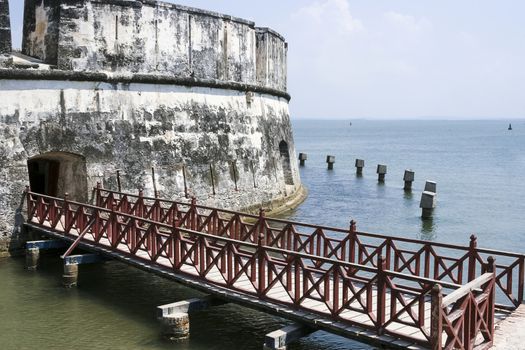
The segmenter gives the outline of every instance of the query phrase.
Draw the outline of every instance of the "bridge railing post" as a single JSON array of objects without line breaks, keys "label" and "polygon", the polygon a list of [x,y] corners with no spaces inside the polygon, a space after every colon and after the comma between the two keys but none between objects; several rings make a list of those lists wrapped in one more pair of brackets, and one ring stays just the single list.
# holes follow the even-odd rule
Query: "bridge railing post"
[{"label": "bridge railing post", "polygon": [[477,250],[477,237],[473,234],[470,238],[469,250],[468,269],[468,282],[473,281],[476,277],[476,272]]},{"label": "bridge railing post", "polygon": [[489,256],[487,260],[486,272],[493,274],[493,279],[490,283],[492,284],[488,302],[489,303],[487,308],[486,315],[486,323],[489,330],[488,337],[491,339],[487,339],[486,335],[485,339],[492,342],[494,340],[495,322],[495,293],[496,285],[495,287],[496,269],[496,265],[494,256]]},{"label": "bridge railing post", "polygon": [[174,249],[173,256],[173,262],[175,269],[176,267],[177,269],[181,262],[181,239],[179,227],[179,223],[178,219],[173,221],[172,236]]},{"label": "bridge railing post", "polygon": [[349,262],[351,263],[355,263],[356,245],[356,226],[357,224],[355,220],[351,220],[350,224],[349,235],[348,233],[349,249]]},{"label": "bridge railing post", "polygon": [[93,210],[92,214],[93,218],[93,224],[92,228],[93,232],[93,236],[97,242],[101,234],[101,224],[100,213],[98,207],[97,208]]},{"label": "bridge railing post", "polygon": [[67,192],[64,194],[63,205],[64,225],[64,233],[69,233],[71,224],[71,219],[69,203],[69,195]]},{"label": "bridge railing post", "polygon": [[442,310],[442,304],[443,298],[442,289],[440,285],[436,284],[433,288],[431,292],[431,325],[430,334],[431,350],[441,350],[442,348],[443,319]]},{"label": "bridge railing post", "polygon": [[266,287],[266,271],[264,243],[264,235],[260,234],[258,238],[258,247],[257,252],[258,262],[258,272],[259,270],[258,279],[258,294],[260,298],[264,295],[264,291]]},{"label": "bridge railing post", "polygon": [[386,312],[386,303],[387,281],[387,276],[385,272],[386,268],[386,260],[381,254],[378,258],[377,271],[377,322],[376,329],[378,334],[381,335],[383,332],[383,325],[385,324]]},{"label": "bridge railing post", "polygon": [[523,255],[519,257],[518,270],[518,302],[523,305],[523,291],[525,287],[525,255],[524,257]]},{"label": "bridge railing post", "polygon": [[108,220],[110,221],[108,227],[110,231],[109,233],[108,231],[108,239],[110,240],[110,244],[112,247],[116,247],[117,225],[117,218],[114,206],[114,202],[112,199],[108,204],[111,212]]}]

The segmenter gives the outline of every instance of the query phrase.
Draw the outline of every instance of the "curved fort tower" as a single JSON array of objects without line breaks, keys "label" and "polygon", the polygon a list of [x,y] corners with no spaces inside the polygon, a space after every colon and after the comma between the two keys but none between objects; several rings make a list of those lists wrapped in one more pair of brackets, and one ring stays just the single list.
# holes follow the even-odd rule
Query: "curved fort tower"
[{"label": "curved fort tower", "polygon": [[[15,248],[21,241],[19,225],[23,219],[20,208],[24,187],[30,183],[34,191],[61,197],[67,192],[72,200],[89,201],[90,189],[100,181],[108,188],[116,189],[116,173],[120,170],[123,191],[135,192],[142,186],[151,197],[155,186],[163,198],[182,199],[187,193],[210,205],[246,210],[262,206],[273,208],[301,198],[303,193],[298,172],[288,108],[289,96],[286,91],[286,71],[287,45],[283,37],[269,29],[255,27],[254,23],[229,16],[182,6],[149,0],[25,0],[22,53],[12,53],[8,0],[0,0],[0,252]],[[152,182],[151,169],[155,168],[156,184]]]}]

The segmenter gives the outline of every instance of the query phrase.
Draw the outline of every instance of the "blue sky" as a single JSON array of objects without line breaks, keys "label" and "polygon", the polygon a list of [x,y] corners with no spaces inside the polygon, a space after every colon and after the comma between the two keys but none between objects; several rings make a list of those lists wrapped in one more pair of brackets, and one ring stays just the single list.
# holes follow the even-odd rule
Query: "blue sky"
[{"label": "blue sky", "polygon": [[[329,119],[380,118],[498,119],[525,118],[525,27],[523,20],[525,1],[519,0],[439,0],[275,0],[253,1],[215,0],[177,0],[172,2],[226,13],[255,21],[258,26],[268,26],[282,33],[289,43],[289,91],[292,95],[291,110],[293,118],[325,118]],[[15,45],[20,46],[23,0],[10,0]]]}]

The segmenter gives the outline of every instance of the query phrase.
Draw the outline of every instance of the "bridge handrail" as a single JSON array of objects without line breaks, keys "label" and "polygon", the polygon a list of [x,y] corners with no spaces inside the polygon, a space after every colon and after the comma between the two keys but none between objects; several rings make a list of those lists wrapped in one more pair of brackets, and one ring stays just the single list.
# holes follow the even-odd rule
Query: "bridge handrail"
[{"label": "bridge handrail", "polygon": [[[97,201],[108,204],[110,197],[117,202],[123,198],[127,200],[135,198],[135,203],[141,200],[146,214],[151,215],[154,208],[159,211],[165,210],[174,206],[184,212],[184,207],[195,212],[197,217],[192,219],[192,223],[204,220],[210,215],[202,214],[202,211],[224,214],[242,222],[245,231],[250,231],[248,227],[258,225],[263,219],[268,238],[275,244],[284,246],[287,242],[280,242],[287,235],[293,236],[287,247],[295,249],[298,245],[299,250],[316,249],[318,255],[334,256],[340,259],[377,267],[377,256],[382,255],[387,256],[387,265],[390,270],[405,271],[442,281],[446,279],[453,283],[462,284],[464,280],[473,281],[483,268],[484,261],[489,254],[498,258],[497,273],[497,288],[504,293],[497,295],[501,302],[497,305],[503,308],[515,309],[524,301],[525,289],[525,255],[517,253],[482,248],[478,248],[476,237],[471,235],[470,245],[466,246],[398,237],[391,237],[378,234],[358,231],[354,221],[348,230],[332,227],[258,216],[234,211],[215,208],[196,204],[194,200],[190,203],[180,202],[144,196],[142,192],[138,195],[124,193],[103,189],[99,186],[95,188]],[[281,224],[290,227],[289,232],[273,227],[272,223]],[[311,234],[300,233],[295,227],[315,229]],[[328,237],[325,232],[344,234],[345,238]],[[416,245],[415,250],[403,249],[401,244]],[[383,241],[365,244],[364,238]],[[455,256],[448,256],[438,250],[445,250]],[[245,239],[255,240],[251,235],[246,235]],[[246,224],[242,218],[255,222]],[[228,218],[222,218],[217,214],[220,219],[227,222]],[[314,243],[313,235],[318,235]],[[153,204],[145,203],[152,200]],[[231,228],[225,234],[230,234]]]},{"label": "bridge handrail", "polygon": [[[158,227],[163,228],[170,232],[174,227],[164,223],[158,222],[121,212],[116,213],[110,209],[99,207],[89,204],[72,201],[28,191],[28,195],[50,200],[61,203],[65,203],[79,207],[105,213],[109,215],[114,214],[119,218],[125,218],[135,220],[150,225],[155,225]],[[304,258],[325,263],[338,264],[344,267],[358,269],[362,271],[375,273],[378,269],[368,266],[315,255],[264,245],[264,247],[267,251],[284,255]],[[227,243],[232,243],[236,245],[256,249],[260,247],[258,244],[215,235],[203,232],[193,230],[177,226],[177,230],[183,233],[206,238]],[[393,271],[385,270],[386,273],[393,277],[403,278],[409,281],[416,282],[423,284],[439,284],[444,288],[454,289],[463,287],[461,285],[418,276],[414,276]],[[30,202],[36,202],[32,198]]]},{"label": "bridge handrail", "polygon": [[[482,290],[469,286],[467,297],[444,307],[441,289],[464,290],[460,285],[404,274],[386,269],[386,258],[379,256],[376,268],[331,258],[264,245],[264,236],[260,234],[257,244],[188,229],[143,218],[113,210],[43,195],[27,191],[28,220],[75,238],[82,232],[93,238],[88,242],[121,252],[129,248],[129,255],[158,265],[158,258],[166,259],[178,273],[189,274],[181,269],[183,265],[190,265],[198,271],[197,277],[210,282],[207,277],[213,268],[219,269],[223,280],[215,280],[211,283],[276,303],[305,309],[340,321],[374,330],[380,334],[386,333],[436,348],[436,343],[444,339],[447,345],[470,350],[458,339],[467,333],[466,344],[481,331],[487,343],[492,341],[494,318],[494,272],[489,284],[476,283]],[[400,334],[388,327],[395,322],[412,327],[423,335],[423,340],[406,334]],[[340,317],[344,310],[351,310],[365,316],[368,321],[354,321]],[[308,308],[302,304],[307,298],[321,302],[327,307],[326,311]],[[234,286],[243,274],[254,286],[254,292]],[[277,282],[284,288],[289,298],[272,296],[268,293]],[[432,299],[432,316],[433,326],[429,329],[425,324],[426,311],[425,304]],[[396,284],[395,279],[416,282],[411,286]],[[356,270],[372,274],[368,280],[362,276],[356,277]],[[472,319],[483,318],[484,322],[477,324]],[[456,328],[458,314],[463,323]],[[387,289],[392,305],[387,306]],[[486,270],[494,270],[494,260],[491,266],[486,266]],[[108,244],[99,243],[103,237]],[[434,293],[436,285],[439,289],[438,293]],[[138,255],[139,250],[147,255]],[[59,222],[63,230],[57,229]],[[477,313],[473,315],[474,306]]]},{"label": "bridge handrail", "polygon": [[[288,224],[336,232],[344,234],[348,234],[349,230],[337,227],[314,224],[298,221],[269,217],[265,217],[267,221],[284,224]],[[130,193],[115,191],[103,188],[98,190],[116,195],[123,195],[134,198],[141,198],[144,200],[154,201],[185,206],[192,206],[191,201],[185,202],[152,197],[146,196],[142,196]],[[429,241],[418,239],[414,239],[397,236],[386,236],[381,234],[363,231],[355,231],[360,235],[381,239],[388,238],[403,242],[425,244],[429,243]],[[259,216],[253,214],[208,206],[199,204],[195,204],[196,208],[212,211],[217,210],[226,214],[239,215],[254,220],[258,220]],[[525,258],[525,254],[484,248],[476,248],[480,253],[495,254],[511,257],[521,258]],[[468,251],[470,246],[438,242],[433,241],[431,245],[438,247]],[[335,237],[327,238],[336,242],[340,242],[343,240]]]}]

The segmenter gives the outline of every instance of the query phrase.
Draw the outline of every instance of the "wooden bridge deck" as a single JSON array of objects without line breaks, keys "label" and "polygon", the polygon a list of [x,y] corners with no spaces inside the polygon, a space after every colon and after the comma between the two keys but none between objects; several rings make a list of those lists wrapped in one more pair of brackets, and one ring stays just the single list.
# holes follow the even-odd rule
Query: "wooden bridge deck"
[{"label": "wooden bridge deck", "polygon": [[[220,298],[276,315],[322,330],[328,331],[374,345],[381,345],[393,348],[424,349],[490,347],[493,341],[494,324],[502,315],[495,312],[496,265],[489,260],[466,285],[453,283],[461,280],[461,267],[452,282],[387,270],[389,261],[377,252],[377,259],[371,259],[372,254],[357,253],[361,264],[345,261],[352,254],[342,242],[338,245],[328,240],[323,249],[318,236],[308,249],[308,239],[293,243],[290,237],[264,236],[273,232],[259,222],[245,227],[245,239],[239,221],[233,218],[228,230],[216,220],[220,216],[212,213],[200,218],[196,210],[176,213],[171,222],[166,222],[170,216],[158,212],[158,222],[129,214],[131,207],[108,210],[97,198],[97,206],[69,202],[28,192],[29,226],[48,236],[74,242],[70,250],[77,246],[121,261],[172,279]],[[405,267],[419,265],[419,259],[412,265],[403,258]],[[441,270],[434,264],[434,273],[439,275]],[[288,250],[278,244],[287,241]],[[450,267],[445,276],[452,276]],[[366,266],[374,260],[375,264]]]},{"label": "wooden bridge deck", "polygon": [[[156,265],[149,264],[149,255],[145,252],[138,253],[136,257],[129,257],[129,250],[126,245],[120,244],[117,250],[112,249],[108,239],[103,239],[96,245],[93,239],[86,238],[79,243],[79,248],[90,252],[97,253],[161,276],[169,278],[193,288],[222,299],[288,319],[311,327],[315,329],[323,330],[373,345],[388,346],[394,348],[414,350],[426,349],[427,348],[414,341],[403,340],[387,334],[378,336],[376,332],[366,328],[341,322],[335,322],[328,316],[323,318],[317,312],[329,314],[329,310],[324,303],[309,298],[302,303],[303,307],[318,311],[312,313],[281,305],[282,301],[291,297],[282,285],[275,285],[264,300],[260,300],[248,294],[244,294],[240,291],[254,292],[254,286],[246,274],[235,283],[236,291],[218,286],[224,280],[219,270],[215,267],[207,277],[207,282],[201,281],[197,270],[194,265],[184,264],[178,274],[172,271],[170,262],[164,258],[159,260]],[[38,231],[50,238],[57,239],[64,239],[73,243],[78,235],[78,231],[67,238],[59,233],[62,225],[53,229],[48,226],[30,222],[25,225]],[[420,330],[395,322],[390,329],[418,339],[424,342],[424,338]],[[369,318],[360,313],[348,310],[341,314],[343,319],[358,323],[373,325]],[[430,311],[425,319],[425,328],[430,330]],[[391,298],[389,294],[387,298],[387,309],[390,309]],[[377,288],[373,288],[373,297],[377,299]],[[425,307],[428,312],[431,306],[428,299]],[[404,319],[410,318],[407,314]],[[373,312],[378,311],[374,307]]]}]

